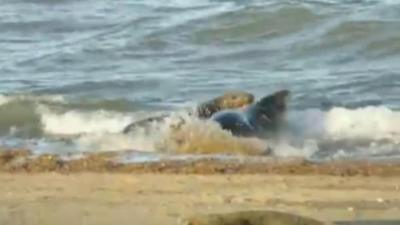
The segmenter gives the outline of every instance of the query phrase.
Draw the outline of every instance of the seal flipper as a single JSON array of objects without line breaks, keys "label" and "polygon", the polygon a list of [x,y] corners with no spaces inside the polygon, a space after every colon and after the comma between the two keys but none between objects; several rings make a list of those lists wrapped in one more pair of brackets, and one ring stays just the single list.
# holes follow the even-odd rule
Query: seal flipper
[{"label": "seal flipper", "polygon": [[230,131],[235,136],[264,138],[273,135],[279,128],[286,109],[286,101],[290,92],[287,90],[282,90],[263,98],[253,105],[249,106],[244,112],[224,110],[216,113],[211,119],[215,121],[220,125],[222,129]]},{"label": "seal flipper", "polygon": [[259,136],[269,136],[273,133],[276,133],[282,124],[282,120],[284,116],[287,109],[287,100],[291,92],[287,90],[281,90],[265,97],[260,100],[248,110],[249,117],[249,123],[256,129]]},{"label": "seal flipper", "polygon": [[230,131],[234,136],[249,137],[253,136],[255,135],[255,131],[253,127],[249,124],[248,120],[243,115],[241,112],[233,111],[222,111],[216,114],[212,117],[212,121],[213,120],[219,124],[222,129]]},{"label": "seal flipper", "polygon": [[256,106],[265,109],[269,109],[268,114],[269,112],[268,118],[273,118],[277,115],[282,113],[286,111],[287,107],[287,100],[290,95],[290,91],[286,90],[282,90],[270,95],[269,95],[263,98],[256,103]]},{"label": "seal flipper", "polygon": [[130,132],[136,128],[139,127],[144,127],[148,125],[149,123],[154,122],[159,122],[166,118],[169,115],[160,115],[162,116],[152,117],[148,118],[133,122],[127,125],[123,130],[123,134],[126,134]]}]

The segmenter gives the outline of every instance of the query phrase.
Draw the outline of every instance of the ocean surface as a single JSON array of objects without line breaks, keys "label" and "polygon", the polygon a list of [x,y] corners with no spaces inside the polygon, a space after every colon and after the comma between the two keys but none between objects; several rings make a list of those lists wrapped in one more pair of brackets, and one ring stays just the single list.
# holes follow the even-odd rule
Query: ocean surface
[{"label": "ocean surface", "polygon": [[[278,156],[299,156],[326,160],[362,158],[371,159],[400,158],[400,2],[395,0],[263,0],[130,0],[4,0],[0,6],[0,143],[3,148],[19,147],[31,149],[37,153],[51,153],[134,150],[149,152],[162,152],[159,141],[168,138],[169,121],[153,126],[151,131],[125,135],[120,132],[130,122],[169,111],[172,119],[200,103],[230,90],[241,90],[251,92],[258,98],[284,88],[292,91],[287,118],[289,126],[278,138],[266,141]],[[212,137],[216,128],[209,124],[197,129]],[[170,145],[169,154],[175,151]]]}]

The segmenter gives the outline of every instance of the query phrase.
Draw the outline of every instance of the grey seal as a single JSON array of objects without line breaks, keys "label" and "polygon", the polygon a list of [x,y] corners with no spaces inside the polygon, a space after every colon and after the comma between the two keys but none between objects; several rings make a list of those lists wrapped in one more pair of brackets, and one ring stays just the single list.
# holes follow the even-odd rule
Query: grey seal
[{"label": "grey seal", "polygon": [[234,110],[222,110],[212,115],[211,119],[219,124],[222,129],[230,131],[234,136],[263,138],[267,137],[278,130],[281,124],[287,108],[287,100],[290,93],[288,90],[281,90],[264,97],[255,103],[249,106],[244,111]]}]

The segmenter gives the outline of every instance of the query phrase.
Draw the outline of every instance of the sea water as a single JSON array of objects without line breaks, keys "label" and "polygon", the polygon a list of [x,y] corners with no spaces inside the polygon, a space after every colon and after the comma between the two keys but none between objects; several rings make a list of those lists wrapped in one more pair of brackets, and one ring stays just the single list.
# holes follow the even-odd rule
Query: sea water
[{"label": "sea water", "polygon": [[[171,123],[175,118],[184,116],[190,125],[186,141],[211,138],[223,140],[217,147],[227,151],[238,146],[250,144],[220,131],[214,124],[204,123],[185,114],[198,104],[230,90],[241,90],[251,92],[258,98],[284,88],[291,90],[286,128],[274,140],[262,140],[272,148],[277,156],[300,156],[308,158],[331,159],[364,158],[369,159],[396,158],[400,155],[400,3],[393,0],[360,0],[356,1],[338,0],[271,0],[267,1],[251,0],[145,0],[128,1],[124,0],[84,1],[68,0],[5,0],[0,7],[0,146],[28,148],[38,153],[49,153],[136,150],[141,151],[174,153],[175,146],[168,142]],[[120,133],[125,126],[133,121],[164,113],[171,114],[170,119],[151,125],[152,129],[127,135]],[[186,153],[198,152],[197,143],[185,147]],[[255,148],[266,148],[263,144],[251,142]]]}]

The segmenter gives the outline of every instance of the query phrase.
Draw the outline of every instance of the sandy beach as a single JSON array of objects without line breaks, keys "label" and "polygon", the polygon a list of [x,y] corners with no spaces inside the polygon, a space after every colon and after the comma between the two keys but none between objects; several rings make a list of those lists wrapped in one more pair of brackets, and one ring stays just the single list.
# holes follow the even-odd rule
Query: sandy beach
[{"label": "sandy beach", "polygon": [[[302,159],[278,159],[270,157],[252,157],[224,159],[201,157],[182,160],[173,159],[138,163],[129,163],[116,160],[123,156],[128,156],[133,152],[106,152],[82,156],[78,158],[44,154],[37,156],[26,150],[1,151],[0,159],[0,224],[10,225],[83,224],[87,225],[110,224],[178,224],[191,218],[210,218],[204,215],[245,211],[264,210],[280,211],[313,218],[330,223],[339,221],[372,220],[400,220],[400,163],[396,161],[367,162],[355,161],[339,161],[320,163],[312,162]],[[236,223],[190,223],[182,225],[236,225]]]},{"label": "sandy beach", "polygon": [[197,214],[231,212],[239,210],[262,210],[269,209],[309,216],[326,221],[376,219],[400,219],[400,177],[355,176],[349,177],[322,175],[277,175],[269,174],[247,175],[240,174],[226,175],[197,175],[191,174],[181,175],[148,173],[144,174],[132,173],[134,174],[79,173],[63,174],[51,173],[0,173],[0,224],[35,224],[39,225],[52,224],[149,224],[176,224],[181,218]]},{"label": "sandy beach", "polygon": [[0,7],[0,225],[400,225],[400,0],[161,0],[4,0]]}]

